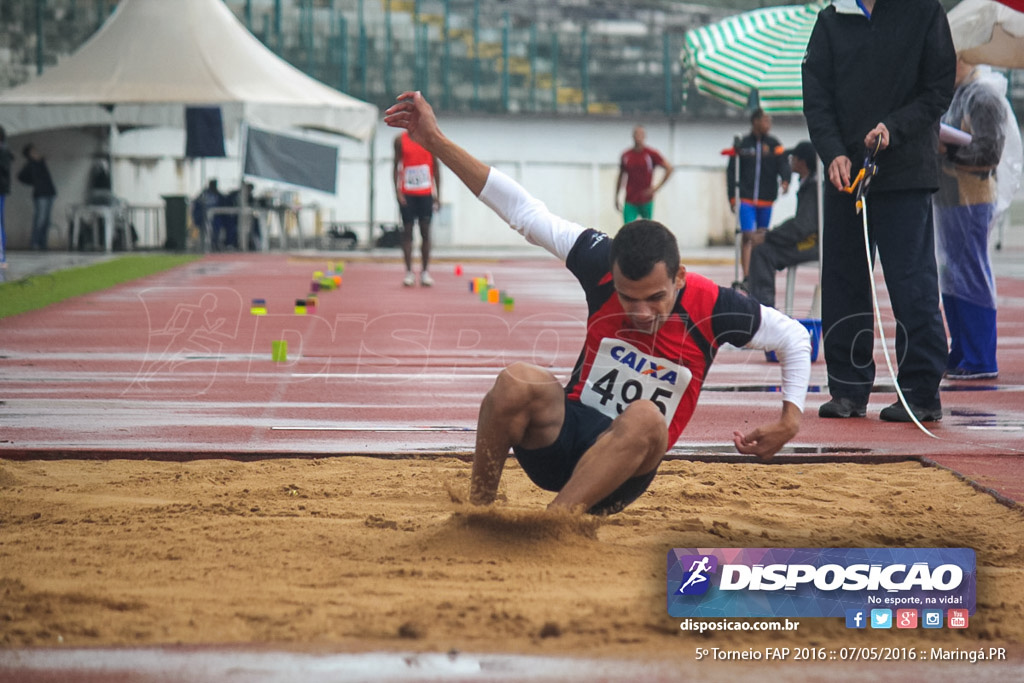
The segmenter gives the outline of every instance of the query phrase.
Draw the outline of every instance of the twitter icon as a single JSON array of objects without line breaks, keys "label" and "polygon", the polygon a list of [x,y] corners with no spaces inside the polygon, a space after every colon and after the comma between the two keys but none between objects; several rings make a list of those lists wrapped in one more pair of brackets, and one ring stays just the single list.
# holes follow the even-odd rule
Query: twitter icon
[{"label": "twitter icon", "polygon": [[875,629],[892,629],[892,611],[889,609],[871,609],[871,626]]}]

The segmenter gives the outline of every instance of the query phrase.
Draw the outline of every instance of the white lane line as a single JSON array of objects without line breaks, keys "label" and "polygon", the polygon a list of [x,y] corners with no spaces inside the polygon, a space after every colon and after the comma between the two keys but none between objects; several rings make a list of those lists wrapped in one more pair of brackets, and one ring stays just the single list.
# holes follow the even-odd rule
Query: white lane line
[{"label": "white lane line", "polygon": [[[489,371],[485,373],[477,372],[470,372],[457,368],[453,368],[449,371],[443,372],[425,372],[403,373],[399,372],[383,373],[358,372],[354,373],[292,373],[290,377],[303,379],[314,378],[345,379],[388,379],[393,380],[397,378],[421,380],[451,380],[455,378],[462,379],[492,379],[505,368],[496,368],[492,370],[484,368]],[[572,371],[568,368],[544,368],[558,377],[561,373],[567,375]]]},{"label": "white lane line", "polygon": [[365,426],[361,427],[349,426],[271,426],[271,431],[330,431],[353,432],[476,432],[476,427],[436,426]]}]

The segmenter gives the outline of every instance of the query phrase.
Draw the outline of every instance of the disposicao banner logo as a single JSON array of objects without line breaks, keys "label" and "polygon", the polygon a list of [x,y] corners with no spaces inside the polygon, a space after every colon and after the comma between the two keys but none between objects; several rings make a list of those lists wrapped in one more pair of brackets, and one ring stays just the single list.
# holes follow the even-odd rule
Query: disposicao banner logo
[{"label": "disposicao banner logo", "polygon": [[973,616],[976,602],[976,560],[974,549],[960,548],[675,548],[667,554],[667,609],[671,617],[844,617],[848,609],[898,608],[937,609],[965,609]]}]

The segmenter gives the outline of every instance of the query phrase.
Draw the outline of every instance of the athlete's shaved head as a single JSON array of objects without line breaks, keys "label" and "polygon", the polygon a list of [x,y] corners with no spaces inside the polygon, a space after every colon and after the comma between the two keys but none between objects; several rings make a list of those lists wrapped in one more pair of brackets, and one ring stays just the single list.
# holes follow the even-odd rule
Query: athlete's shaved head
[{"label": "athlete's shaved head", "polygon": [[610,267],[618,266],[619,272],[625,277],[631,280],[639,280],[649,275],[659,261],[666,265],[666,272],[671,278],[678,271],[680,260],[678,244],[674,235],[662,223],[644,219],[631,222],[622,227],[613,240],[610,252]]}]

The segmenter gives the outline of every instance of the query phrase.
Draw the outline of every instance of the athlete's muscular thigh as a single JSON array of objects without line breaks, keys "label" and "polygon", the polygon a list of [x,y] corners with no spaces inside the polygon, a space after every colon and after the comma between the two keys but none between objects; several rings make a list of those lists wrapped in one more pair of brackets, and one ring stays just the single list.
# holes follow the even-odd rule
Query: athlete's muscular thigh
[{"label": "athlete's muscular thigh", "polygon": [[515,363],[501,372],[491,392],[492,397],[509,420],[509,426],[513,443],[528,449],[544,447],[554,442],[558,435],[564,419],[564,389],[556,377],[545,369],[526,363]]}]

